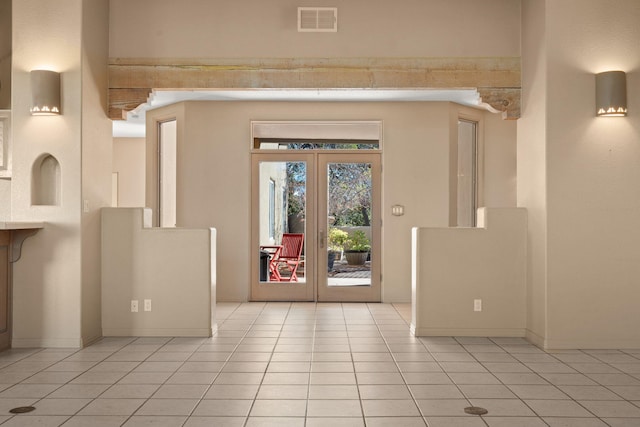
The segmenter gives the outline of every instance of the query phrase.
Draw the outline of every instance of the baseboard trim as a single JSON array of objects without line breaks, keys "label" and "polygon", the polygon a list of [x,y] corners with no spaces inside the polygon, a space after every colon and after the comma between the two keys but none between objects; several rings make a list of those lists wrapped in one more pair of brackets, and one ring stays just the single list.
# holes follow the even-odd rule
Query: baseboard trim
[{"label": "baseboard trim", "polygon": [[50,338],[32,339],[12,338],[12,348],[78,348],[82,348],[82,339],[80,338],[75,339],[73,338],[56,339]]},{"label": "baseboard trim", "polygon": [[174,329],[168,328],[113,328],[109,329],[103,329],[103,337],[211,337],[213,333],[213,328]]},{"label": "baseboard trim", "polygon": [[525,337],[526,329],[514,328],[481,328],[477,329],[465,328],[453,328],[449,329],[445,328],[417,328],[413,325],[411,325],[410,329],[413,334],[418,337],[425,336],[444,336],[477,337]]},{"label": "baseboard trim", "polygon": [[640,341],[636,340],[613,340],[609,341],[601,339],[590,341],[592,340],[551,340],[547,339],[544,343],[544,350],[598,350],[621,349],[635,349],[640,348]]},{"label": "baseboard trim", "polygon": [[539,335],[528,329],[527,328],[525,337],[527,341],[540,348],[544,349],[545,347],[545,342],[546,344],[545,338]]},{"label": "baseboard trim", "polygon": [[97,342],[102,339],[102,335],[98,336],[96,336],[85,339],[82,339],[82,348],[88,347],[89,346]]}]

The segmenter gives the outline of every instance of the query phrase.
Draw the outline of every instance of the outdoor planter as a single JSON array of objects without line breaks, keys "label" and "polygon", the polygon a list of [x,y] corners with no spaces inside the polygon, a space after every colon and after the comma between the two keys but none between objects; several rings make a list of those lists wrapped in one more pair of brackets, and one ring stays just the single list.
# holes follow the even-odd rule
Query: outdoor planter
[{"label": "outdoor planter", "polygon": [[345,250],[344,252],[348,265],[364,265],[368,257],[369,251],[353,251]]},{"label": "outdoor planter", "polygon": [[370,240],[362,230],[355,230],[346,241],[344,253],[349,265],[364,265],[371,249]]}]

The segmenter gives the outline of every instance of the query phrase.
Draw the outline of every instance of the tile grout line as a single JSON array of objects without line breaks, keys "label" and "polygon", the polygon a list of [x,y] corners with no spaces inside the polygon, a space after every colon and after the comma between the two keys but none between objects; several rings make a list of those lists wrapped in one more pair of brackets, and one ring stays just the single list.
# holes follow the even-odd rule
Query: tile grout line
[{"label": "tile grout line", "polygon": [[[35,402],[31,405],[37,408],[36,405],[41,402],[66,385],[70,385],[72,381],[87,372],[87,370],[80,372],[66,382],[61,384],[52,384],[59,386],[40,398],[34,398]],[[46,371],[48,369],[55,365],[80,352],[82,348],[61,359],[50,364],[10,387],[7,390],[18,385],[24,384],[24,381]],[[79,409],[74,414],[68,415],[59,415],[67,417],[63,423],[63,424],[75,416],[87,406],[91,404],[95,398],[90,398],[88,402]],[[34,352],[28,356],[17,361],[17,362],[25,360],[30,357],[35,355],[44,353],[47,348],[43,348]],[[15,418],[19,418],[18,414],[9,417],[9,418],[1,424],[4,424]],[[94,364],[90,369],[98,365],[101,361]],[[34,413],[34,414],[25,416],[39,416]],[[124,344],[120,349],[124,348],[128,344]],[[120,350],[117,350],[112,353],[113,354]],[[67,371],[58,371],[62,373]],[[47,417],[52,415],[43,415]],[[136,340],[132,340],[131,342]]]},{"label": "tile grout line", "polygon": [[[346,322],[346,318],[345,313],[344,306],[341,302],[342,313],[345,324],[345,330],[347,338],[347,342],[349,347],[349,354],[351,361],[353,369],[353,373],[355,382],[355,387],[358,397],[360,410],[362,415],[361,416],[364,426],[368,425],[367,424],[366,417],[362,396],[360,389],[360,385],[356,369],[355,360],[354,360],[351,342],[351,338],[348,327]],[[368,304],[367,305],[367,311],[372,318],[375,325],[375,321],[371,313]]]},{"label": "tile grout line", "polygon": [[[219,371],[213,377],[210,384],[208,385],[196,404],[192,409],[186,419],[183,425],[187,423],[205,398],[207,394],[211,389],[223,371],[226,364],[230,361],[243,339],[246,337],[255,321],[253,321],[239,340],[220,367]],[[217,328],[215,333],[211,338],[217,337],[221,338],[219,335],[225,323],[230,320],[235,313],[241,308],[242,304],[240,303],[233,309]],[[257,319],[264,309],[266,305],[265,303],[255,319]],[[168,380],[179,371],[177,370],[166,380]],[[202,347],[203,343],[198,348]],[[247,414],[247,420],[248,418],[248,412]],[[249,410],[250,413],[251,408]]]},{"label": "tile grout line", "polygon": [[[380,334],[386,345],[390,355],[402,379],[404,385],[407,389],[416,408],[423,422],[426,427],[428,425],[425,416],[418,403],[414,393],[410,386],[407,382],[405,374],[400,368],[400,366],[396,357],[390,346],[388,341],[381,329],[378,321],[372,313],[373,320]],[[392,306],[400,318],[407,324],[403,317],[400,314],[395,307]],[[418,338],[414,337],[414,338],[424,346]],[[370,310],[369,304],[367,304],[368,309]],[[425,348],[425,350],[429,350]]]},{"label": "tile grout line", "polygon": [[[425,424],[427,424],[426,417],[419,405],[414,392],[408,383],[406,383],[406,379],[404,373],[401,371],[396,358],[389,347],[390,352],[395,363],[401,373],[404,382],[407,387],[412,398]],[[469,402],[464,393],[460,390],[458,386],[433,356],[422,340],[418,337],[413,336],[417,342],[421,344],[429,355],[438,365],[441,370],[447,377],[452,384],[456,386],[459,391],[465,398]],[[409,326],[407,320],[401,315],[396,307],[392,305],[400,317],[405,323],[405,325]],[[386,344],[386,338],[385,341]]]}]

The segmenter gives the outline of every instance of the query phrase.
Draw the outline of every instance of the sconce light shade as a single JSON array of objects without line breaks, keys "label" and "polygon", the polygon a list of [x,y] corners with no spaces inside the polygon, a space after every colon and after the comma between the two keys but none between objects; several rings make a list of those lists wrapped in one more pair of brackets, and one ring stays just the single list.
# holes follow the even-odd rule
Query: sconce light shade
[{"label": "sconce light shade", "polygon": [[32,115],[57,115],[61,114],[60,91],[60,74],[56,72],[47,70],[33,70],[30,72],[32,96],[32,106],[30,111]]},{"label": "sconce light shade", "polygon": [[622,71],[610,71],[596,74],[596,116],[627,116],[626,80],[626,74]]}]

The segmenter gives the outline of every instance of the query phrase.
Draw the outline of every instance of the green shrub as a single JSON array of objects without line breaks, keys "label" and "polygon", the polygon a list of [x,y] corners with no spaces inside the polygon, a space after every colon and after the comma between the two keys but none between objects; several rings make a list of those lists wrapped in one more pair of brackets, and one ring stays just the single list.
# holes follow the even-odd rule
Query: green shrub
[{"label": "green shrub", "polygon": [[348,233],[344,231],[337,228],[331,228],[329,232],[328,239],[328,246],[329,250],[338,252],[342,251],[346,241],[348,237]]},{"label": "green shrub", "polygon": [[365,232],[361,230],[355,230],[349,237],[346,241],[344,246],[345,250],[365,252],[370,250],[371,246],[370,241]]}]

